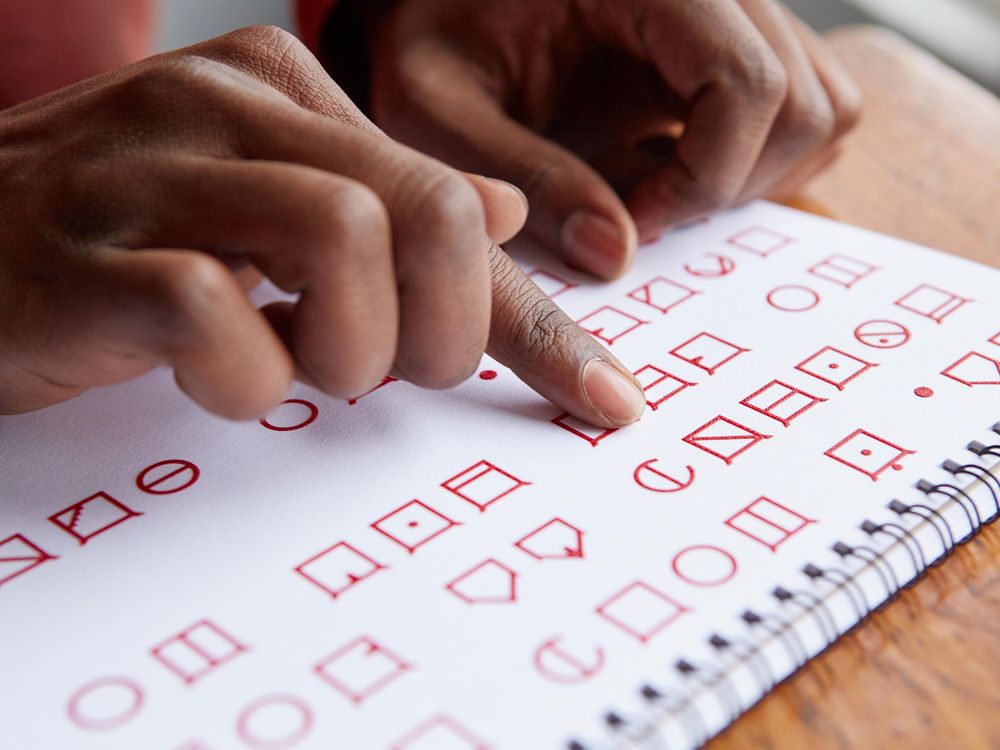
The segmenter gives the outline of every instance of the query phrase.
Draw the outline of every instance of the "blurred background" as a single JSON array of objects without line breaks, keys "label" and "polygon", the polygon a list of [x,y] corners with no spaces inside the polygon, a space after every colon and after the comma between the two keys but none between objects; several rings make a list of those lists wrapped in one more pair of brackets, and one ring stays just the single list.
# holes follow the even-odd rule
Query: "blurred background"
[{"label": "blurred background", "polygon": [[[786,4],[802,18],[819,30],[856,22],[880,23],[896,30],[994,91],[1000,93],[1000,0],[786,0]],[[221,34],[238,27],[258,23],[268,23],[295,30],[289,0],[166,0],[160,4],[162,14],[158,47],[163,50],[179,47]]]}]

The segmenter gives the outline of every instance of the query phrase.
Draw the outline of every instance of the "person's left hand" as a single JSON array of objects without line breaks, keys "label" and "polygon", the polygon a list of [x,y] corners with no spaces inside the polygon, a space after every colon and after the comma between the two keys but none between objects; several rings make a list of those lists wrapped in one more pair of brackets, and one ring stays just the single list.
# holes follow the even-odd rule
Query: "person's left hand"
[{"label": "person's left hand", "polygon": [[610,279],[627,269],[638,241],[652,240],[670,227],[730,206],[792,187],[834,158],[836,140],[854,124],[860,107],[859,93],[823,41],[775,0],[507,0],[488,4],[475,0],[395,0],[363,6],[370,47],[370,112],[377,123],[394,137],[463,169],[502,178],[521,187],[532,205],[526,232],[549,247],[571,265]]}]

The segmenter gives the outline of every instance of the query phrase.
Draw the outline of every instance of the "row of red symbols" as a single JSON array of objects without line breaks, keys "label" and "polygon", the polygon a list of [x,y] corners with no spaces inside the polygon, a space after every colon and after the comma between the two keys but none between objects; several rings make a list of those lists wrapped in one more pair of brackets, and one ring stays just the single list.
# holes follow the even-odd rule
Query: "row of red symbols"
[{"label": "row of red symbols", "polygon": [[[79,546],[85,545],[95,538],[143,514],[105,491],[99,491],[50,515],[47,520],[61,531],[73,538]],[[135,485],[141,492],[151,495],[166,495],[182,491],[193,485],[200,476],[200,469],[189,460],[173,459],[158,462],[142,470],[135,479]],[[0,586],[60,557],[45,550],[22,534],[16,533],[0,541]]]},{"label": "row of red symbols", "polygon": [[[299,398],[291,398],[283,401],[265,417],[259,420],[259,424],[266,429],[276,432],[293,432],[304,428],[314,423],[319,415],[319,408],[314,402]],[[397,378],[386,376],[378,385],[362,395],[347,401],[348,406],[354,406],[362,399],[392,383],[399,382]]]}]

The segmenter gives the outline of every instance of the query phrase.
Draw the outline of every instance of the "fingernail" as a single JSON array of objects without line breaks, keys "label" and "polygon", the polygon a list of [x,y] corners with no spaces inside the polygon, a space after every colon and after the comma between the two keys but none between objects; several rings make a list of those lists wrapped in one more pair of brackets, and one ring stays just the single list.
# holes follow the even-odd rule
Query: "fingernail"
[{"label": "fingernail", "polygon": [[626,239],[622,231],[609,220],[595,213],[581,210],[571,215],[562,228],[561,239],[565,260],[572,265],[605,278],[617,276],[621,272],[623,260],[626,253]]},{"label": "fingernail", "polygon": [[529,202],[527,197],[523,191],[514,184],[498,178],[488,177],[487,178],[490,182],[515,194],[523,204],[527,211],[529,207]]},{"label": "fingernail", "polygon": [[644,412],[646,403],[645,396],[637,386],[614,367],[601,359],[593,359],[584,367],[583,380],[584,390],[594,408],[616,424],[629,424],[638,420]]}]

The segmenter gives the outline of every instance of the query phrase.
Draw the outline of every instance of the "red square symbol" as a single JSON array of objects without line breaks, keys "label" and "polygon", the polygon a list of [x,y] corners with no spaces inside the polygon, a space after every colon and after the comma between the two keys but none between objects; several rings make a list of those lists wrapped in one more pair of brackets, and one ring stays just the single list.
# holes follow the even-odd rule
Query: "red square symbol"
[{"label": "red square symbol", "polygon": [[477,737],[470,731],[449,716],[437,715],[420,724],[390,746],[390,750],[490,750],[489,745]]},{"label": "red square symbol", "polygon": [[247,650],[246,646],[209,620],[201,620],[152,648],[151,655],[162,664],[188,684],[192,684],[214,670]]},{"label": "red square symbol", "polygon": [[491,557],[446,584],[445,588],[467,604],[504,604],[516,602],[516,572]]},{"label": "red square symbol", "polygon": [[572,434],[586,441],[594,447],[597,447],[600,441],[617,431],[618,428],[604,428],[596,427],[567,413],[564,413],[551,420],[551,422]]},{"label": "red square symbol", "polygon": [[653,308],[663,314],[667,314],[670,310],[694,296],[700,293],[684,285],[661,276],[657,276],[642,286],[630,292],[627,296],[643,304]]},{"label": "red square symbol", "polygon": [[667,400],[689,387],[697,384],[684,380],[650,364],[649,363],[633,373],[642,387],[643,391],[646,395],[647,405],[654,411]]},{"label": "red square symbol", "polygon": [[50,516],[48,520],[61,529],[76,538],[81,545],[102,533],[132,518],[143,514],[129,508],[106,493],[99,492]]},{"label": "red square symbol", "polygon": [[453,527],[460,524],[420,501],[415,499],[371,523],[372,527],[406,549],[411,554],[419,547]]},{"label": "red square symbol", "polygon": [[703,370],[712,375],[720,368],[741,354],[751,351],[731,343],[717,336],[703,331],[672,350],[670,354]]},{"label": "red square symbol", "polygon": [[50,560],[58,559],[54,556],[49,554],[20,534],[15,534],[0,541],[0,586]]},{"label": "red square symbol", "polygon": [[582,530],[560,518],[554,518],[515,542],[515,546],[537,560],[564,559],[580,559],[584,558],[583,547],[583,534]]},{"label": "red square symbol", "polygon": [[876,481],[881,473],[890,468],[897,471],[902,469],[901,460],[908,455],[916,453],[859,428],[826,451],[825,455],[863,474]]},{"label": "red square symbol", "polygon": [[813,395],[778,380],[774,380],[741,401],[740,404],[777,421],[786,427],[790,426],[791,422],[817,404],[828,400]]},{"label": "red square symbol", "polygon": [[972,300],[928,284],[922,284],[895,302],[896,305],[922,316],[929,318],[940,324],[950,315]]},{"label": "red square symbol", "polygon": [[549,298],[553,298],[577,286],[578,285],[542,269],[536,269],[526,275],[537,285],[542,292],[546,294]]},{"label": "red square symbol", "polygon": [[794,242],[794,238],[770,229],[754,226],[740,232],[726,240],[729,244],[762,257],[766,257]]},{"label": "red square symbol", "polygon": [[471,503],[483,511],[490,505],[517,490],[531,483],[520,479],[508,472],[485,460],[481,460],[458,474],[443,482],[441,486],[461,498]]},{"label": "red square symbol", "polygon": [[809,268],[808,272],[849,289],[857,282],[879,269],[875,266],[864,261],[841,254],[836,254]]},{"label": "red square symbol", "polygon": [[599,615],[637,639],[643,643],[647,642],[683,614],[690,610],[672,598],[642,581],[636,581],[601,604],[595,609]]},{"label": "red square symbol", "polygon": [[637,329],[648,322],[635,317],[610,306],[604,306],[576,321],[583,329],[610,346],[627,334]]},{"label": "red square symbol", "polygon": [[731,464],[737,457],[762,441],[773,436],[763,434],[720,415],[681,439],[687,443],[723,460],[727,465]]},{"label": "red square symbol", "polygon": [[313,556],[295,568],[295,572],[323,590],[335,599],[349,589],[383,569],[384,566],[345,542],[340,542]]},{"label": "red square symbol", "polygon": [[877,365],[832,347],[827,346],[794,367],[797,370],[833,386],[842,391],[846,384]]},{"label": "red square symbol", "polygon": [[384,688],[413,667],[390,650],[368,637],[359,637],[346,644],[323,659],[314,668],[315,673],[328,684],[353,702],[359,704]]}]

